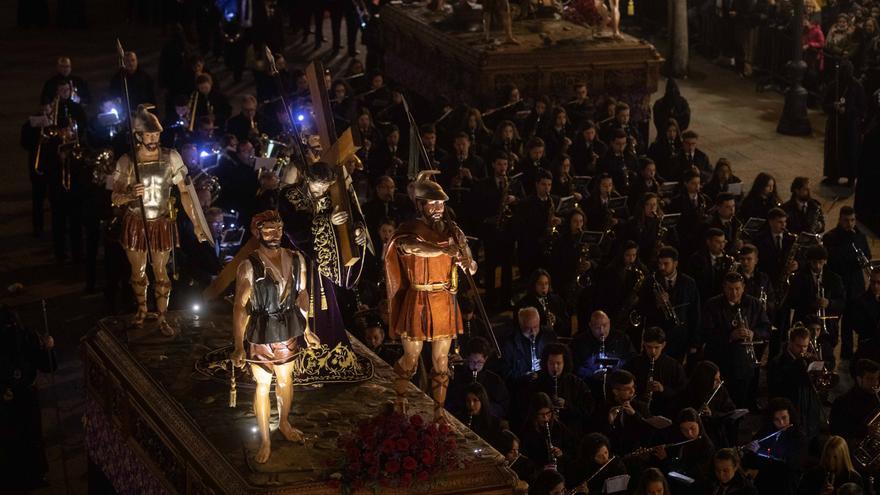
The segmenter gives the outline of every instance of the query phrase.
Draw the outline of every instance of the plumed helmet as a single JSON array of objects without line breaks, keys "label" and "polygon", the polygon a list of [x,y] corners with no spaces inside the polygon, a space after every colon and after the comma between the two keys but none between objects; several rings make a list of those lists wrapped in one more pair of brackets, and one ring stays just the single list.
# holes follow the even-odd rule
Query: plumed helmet
[{"label": "plumed helmet", "polygon": [[431,180],[431,176],[439,174],[439,171],[433,170],[429,170],[420,172],[415,181],[415,185],[414,192],[416,199],[431,201],[447,201],[450,199],[439,184]]},{"label": "plumed helmet", "polygon": [[155,107],[152,105],[142,104],[137,107],[134,117],[134,130],[137,132],[162,132],[163,128],[157,116],[149,111]]}]

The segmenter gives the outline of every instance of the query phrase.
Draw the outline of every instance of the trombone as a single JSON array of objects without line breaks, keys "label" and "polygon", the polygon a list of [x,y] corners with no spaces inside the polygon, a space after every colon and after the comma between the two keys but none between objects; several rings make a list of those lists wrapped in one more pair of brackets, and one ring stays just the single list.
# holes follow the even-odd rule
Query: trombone
[{"label": "trombone", "polygon": [[187,129],[190,133],[193,132],[195,121],[197,107],[199,95],[199,91],[195,90],[191,94],[188,107],[189,111],[189,123],[188,121]]},{"label": "trombone", "polygon": [[41,128],[38,138],[33,168],[34,172],[38,175],[43,175],[43,171],[39,169],[43,140],[57,137],[60,133],[58,126],[59,96],[56,96],[52,102],[52,107],[53,107],[51,120],[49,125]]}]

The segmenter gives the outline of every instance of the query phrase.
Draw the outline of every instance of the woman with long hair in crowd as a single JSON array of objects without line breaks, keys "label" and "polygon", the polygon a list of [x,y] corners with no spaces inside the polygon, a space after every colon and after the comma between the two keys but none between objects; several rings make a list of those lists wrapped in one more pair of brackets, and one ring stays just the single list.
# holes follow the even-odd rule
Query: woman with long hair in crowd
[{"label": "woman with long hair in crowd", "polygon": [[767,218],[767,213],[773,208],[781,206],[782,203],[777,192],[777,186],[775,178],[771,175],[762,171],[756,177],[747,195],[740,205],[739,214],[740,219],[744,222],[753,217],[760,218]]},{"label": "woman with long hair in crowd", "polygon": [[[742,182],[741,179],[733,174],[731,162],[725,158],[720,158],[717,162],[710,178],[703,188],[703,193],[707,195],[714,202],[719,193],[728,192],[731,184],[737,184]],[[738,202],[742,197],[743,194],[741,190],[736,196]]]},{"label": "woman with long hair in crowd", "polygon": [[638,485],[632,495],[671,495],[671,490],[668,482],[662,471],[656,468],[648,468],[642,475]]},{"label": "woman with long hair in crowd", "polygon": [[588,488],[588,493],[602,493],[606,480],[613,477],[627,474],[627,468],[619,457],[612,457],[609,439],[603,434],[595,432],[585,436],[581,444],[577,457],[568,466],[569,477],[566,481],[567,487],[576,488],[575,493],[586,493],[583,487]]},{"label": "woman with long hair in crowd", "polygon": [[718,367],[714,362],[704,360],[697,363],[691,373],[690,379],[681,399],[678,403],[683,407],[689,407],[694,409],[699,413],[706,431],[716,447],[733,445],[735,436],[735,431],[725,417],[736,408],[725,387]]},{"label": "woman with long hair in crowd", "polygon": [[853,483],[863,485],[861,476],[855,470],[852,463],[848,446],[844,438],[835,435],[828,438],[823,448],[818,465],[807,471],[800,481],[798,495],[829,495],[846,483]]},{"label": "woman with long hair in crowd", "polygon": [[705,490],[710,463],[715,451],[714,445],[708,434],[704,431],[703,422],[698,412],[693,408],[688,407],[680,410],[673,427],[664,441],[668,444],[683,444],[678,446],[660,449],[654,454],[664,472],[669,472],[673,471],[693,479],[691,483],[682,482],[677,478],[673,478],[672,482],[677,495],[696,495],[701,493]]},{"label": "woman with long hair in crowd", "polygon": [[494,447],[499,445],[499,440],[501,429],[498,419],[490,414],[490,402],[485,388],[478,381],[467,385],[464,396],[464,408],[456,408],[461,412],[458,418],[462,423],[488,443]]}]

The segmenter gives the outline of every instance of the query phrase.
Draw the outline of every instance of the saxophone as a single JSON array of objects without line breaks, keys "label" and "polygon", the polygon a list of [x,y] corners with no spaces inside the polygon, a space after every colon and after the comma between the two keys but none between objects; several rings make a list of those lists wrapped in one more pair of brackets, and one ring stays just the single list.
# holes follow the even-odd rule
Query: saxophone
[{"label": "saxophone", "polygon": [[502,183],[502,187],[498,212],[498,216],[496,222],[496,227],[498,231],[504,230],[512,217],[512,211],[506,200],[509,195],[509,179],[506,174],[501,177]]},{"label": "saxophone", "polygon": [[636,279],[629,293],[625,299],[619,314],[618,315],[618,321],[626,320],[632,328],[641,326],[643,322],[643,318],[636,307],[639,300],[639,293],[645,281],[646,277],[645,272],[635,265],[625,270],[634,272]]},{"label": "saxophone", "polygon": [[[788,267],[795,259],[798,249],[798,244],[796,240],[790,247],[785,258],[785,261],[782,267],[777,287],[779,287],[777,294],[777,303],[781,304],[786,298],[790,289],[792,272],[789,271]],[[797,237],[793,234],[786,231],[783,235],[783,239],[786,238]]]}]

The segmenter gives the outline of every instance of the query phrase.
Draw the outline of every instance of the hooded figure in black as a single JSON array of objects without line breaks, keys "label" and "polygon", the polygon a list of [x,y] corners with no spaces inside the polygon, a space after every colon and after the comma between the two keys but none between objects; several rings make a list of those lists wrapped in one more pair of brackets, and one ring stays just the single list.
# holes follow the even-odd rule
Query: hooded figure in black
[{"label": "hooded figure in black", "polygon": [[655,102],[653,106],[653,120],[658,135],[663,135],[665,132],[665,127],[670,118],[674,118],[682,131],[689,128],[691,112],[688,102],[680,93],[678,86],[674,79],[670,78],[667,81],[664,96]]},{"label": "hooded figure in black", "polygon": [[852,64],[848,61],[844,61],[840,65],[834,81],[828,86],[823,104],[827,117],[823,174],[827,181],[834,183],[841,177],[847,178],[851,184],[857,173],[857,167],[861,150],[861,137],[866,105],[866,96],[861,83],[854,77]]}]

